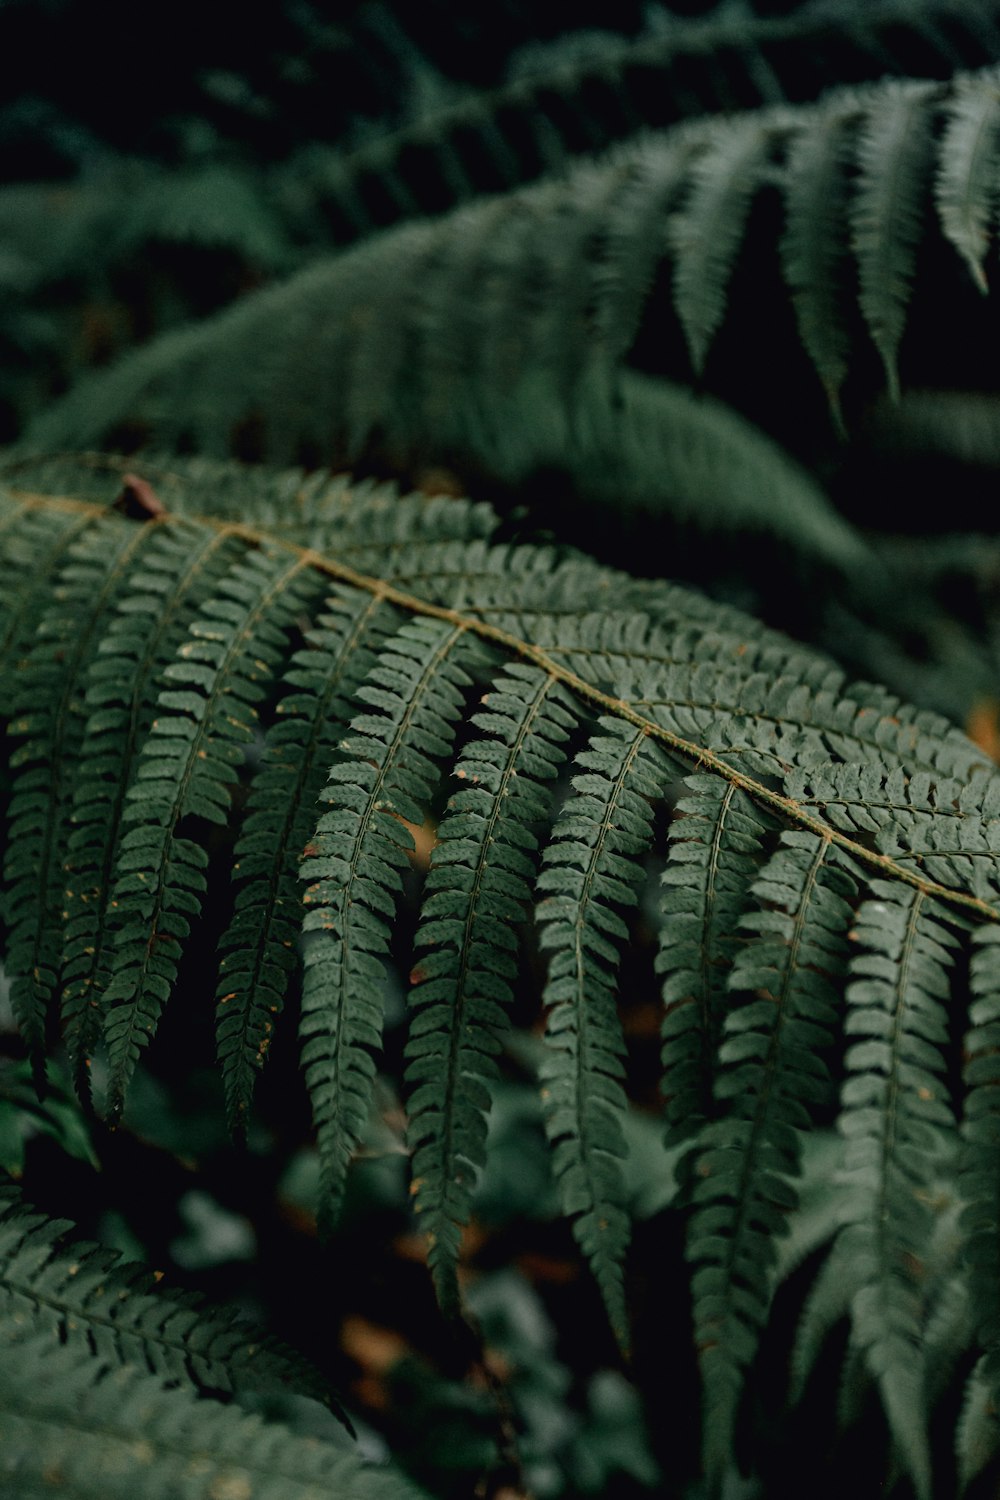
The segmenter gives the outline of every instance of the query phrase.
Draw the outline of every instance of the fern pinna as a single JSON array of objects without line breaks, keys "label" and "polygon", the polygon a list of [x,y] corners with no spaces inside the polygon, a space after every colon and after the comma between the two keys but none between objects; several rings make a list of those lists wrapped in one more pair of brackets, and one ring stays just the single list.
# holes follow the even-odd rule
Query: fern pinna
[{"label": "fern pinna", "polygon": [[[657,910],[665,1105],[687,1219],[695,1334],[705,1386],[705,1463],[721,1479],[794,1219],[805,1142],[837,1120],[834,1305],[851,1316],[853,1366],[876,1382],[899,1456],[922,1495],[931,1489],[926,1422],[936,1389],[929,1324],[942,1322],[944,1272],[934,1276],[935,1184],[959,1168],[968,1264],[949,1267],[949,1297],[995,1306],[995,942],[1000,904],[1000,783],[977,748],[935,715],[912,709],[750,620],[676,586],[634,581],[572,554],[492,542],[486,507],[285,476],[246,476],[205,464],[145,471],[170,504],[143,521],[122,514],[113,462],[20,461],[2,498],[2,688],[10,740],[5,922],[13,1002],[31,1053],[41,1060],[60,1022],[84,1088],[95,1046],[108,1055],[107,1111],[119,1111],[203,913],[209,844],[226,829],[236,899],[219,947],[217,1046],[232,1126],[241,1130],[302,950],[300,1040],[323,1168],[323,1215],[332,1222],[372,1107],[388,961],[411,970],[407,1073],[413,1188],[443,1306],[460,1307],[457,1271],[511,1007],[541,964],[545,1033],[540,1079],[556,1184],[623,1346],[628,1346],[624,1043],[618,1013],[620,963],[639,908]],[[431,818],[435,837],[412,941],[396,925],[415,882],[413,830]],[[998,1390],[1000,1320],[989,1312],[974,1331],[984,1354],[969,1401]],[[831,1320],[817,1306],[797,1373],[803,1385]],[[533,906],[539,959],[524,959]]]}]

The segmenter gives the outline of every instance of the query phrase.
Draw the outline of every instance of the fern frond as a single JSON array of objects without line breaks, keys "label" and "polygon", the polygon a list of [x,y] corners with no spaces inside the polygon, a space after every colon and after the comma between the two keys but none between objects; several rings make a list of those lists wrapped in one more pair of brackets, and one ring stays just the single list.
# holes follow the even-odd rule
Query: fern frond
[{"label": "fern frond", "polygon": [[[408,1052],[416,1189],[443,1298],[454,1297],[459,1236],[485,1149],[483,1129],[510,992],[522,969],[511,941],[540,852],[538,926],[547,962],[546,1118],[560,1196],[625,1342],[622,1262],[627,1243],[618,957],[659,850],[659,819],[667,823],[661,970],[667,1004],[663,1067],[676,1149],[687,1152],[697,1320],[710,1396],[707,1455],[716,1474],[729,1462],[727,1438],[780,1268],[780,1246],[795,1198],[802,1127],[836,1109],[821,1062],[838,1044],[840,971],[856,946],[849,986],[851,1048],[842,1119],[847,1166],[836,1191],[847,1225],[829,1262],[837,1273],[802,1324],[800,1384],[830,1321],[852,1305],[857,1349],[877,1386],[908,1468],[920,1474],[924,1400],[911,1351],[940,1324],[942,1362],[964,1334],[943,1303],[947,1265],[916,1287],[909,1268],[937,1256],[932,1195],[955,1132],[941,1082],[954,1063],[943,1006],[969,925],[991,931],[1000,916],[996,865],[1000,791],[982,753],[938,717],[909,707],[881,688],[849,683],[827,660],[679,587],[634,580],[545,547],[491,545],[488,512],[436,507],[276,480],[274,502],[329,548],[319,552],[245,523],[185,516],[185,466],[177,467],[170,509],[151,527],[89,501],[0,496],[0,545],[17,551],[25,511],[86,520],[87,547],[141,533],[114,600],[80,603],[79,630],[93,634],[87,674],[67,655],[45,693],[56,702],[71,678],[96,695],[80,715],[98,780],[105,736],[133,735],[127,752],[108,744],[109,824],[121,816],[115,907],[96,901],[109,978],[109,1020],[141,1028],[168,999],[177,962],[198,932],[207,840],[237,864],[237,919],[223,940],[218,1033],[233,1113],[241,1118],[282,997],[295,928],[294,859],[305,840],[303,1067],[322,1144],[322,1217],[332,1217],[367,1116],[385,992],[382,957],[415,971]],[[417,942],[393,919],[414,890],[408,827],[438,816],[454,771],[467,773],[441,820]],[[146,1011],[113,997],[163,945],[148,943],[153,930],[171,938]],[[571,764],[566,801],[553,819],[547,790],[578,729],[592,738]],[[181,586],[178,557],[206,558],[209,538],[220,539],[195,596]],[[96,828],[81,821],[81,843],[59,856],[67,885]],[[229,806],[237,777],[248,788],[241,825]],[[0,668],[6,684],[25,647],[13,640]],[[190,496],[204,500],[210,471],[193,468]],[[54,552],[41,594],[54,588],[65,557]],[[852,922],[862,878],[873,894]],[[179,877],[171,862],[178,845],[189,863]],[[263,754],[243,755],[259,728]]]},{"label": "fern frond", "polygon": [[583,377],[577,368],[572,398],[561,397],[552,377],[525,380],[505,397],[490,401],[488,411],[468,410],[462,448],[477,454],[495,477],[516,487],[540,469],[571,471],[578,502],[597,510],[614,493],[631,514],[666,517],[707,531],[735,533],[765,531],[781,538],[796,550],[847,568],[861,561],[865,544],[834,511],[818,483],[773,441],[723,403],[664,382],[622,372],[611,378],[600,368]]},{"label": "fern frond", "polygon": [[995,1411],[1000,1390],[1000,1247],[996,1228],[1000,1214],[1000,1176],[995,1167],[1000,1128],[1000,978],[996,961],[1000,929],[991,926],[976,932],[970,968],[971,1005],[969,1014],[970,1028],[965,1038],[965,1081],[968,1088],[962,1124],[963,1142],[960,1158],[960,1185],[965,1204],[962,1225],[966,1240],[970,1291],[976,1311],[976,1340],[985,1354],[977,1367],[977,1382],[988,1391]]},{"label": "fern frond", "polygon": [[[308,203],[309,237],[343,243],[409,215],[439,211],[484,192],[509,191],[545,171],[558,173],[585,151],[595,151],[643,127],[661,129],[688,116],[730,112],[751,106],[810,100],[844,75],[856,81],[911,71],[913,42],[923,42],[924,71],[942,76],[954,68],[984,65],[995,57],[1000,37],[994,21],[970,0],[882,0],[875,10],[866,0],[814,0],[781,14],[757,14],[752,7],[719,3],[700,15],[680,16],[658,7],[634,37],[606,30],[589,40],[572,30],[561,42],[529,47],[511,57],[506,76],[498,85],[429,111],[346,152],[315,145],[270,174],[271,197],[286,201],[295,225],[306,217],[293,208]],[[831,69],[829,36],[835,27],[840,70]]]},{"label": "fern frond", "polygon": [[[550,379],[553,414],[567,401],[566,378],[630,353],[648,314],[649,297],[665,269],[674,275],[676,311],[699,364],[724,316],[732,267],[750,208],[774,180],[780,181],[790,213],[779,253],[809,352],[828,387],[836,386],[857,341],[849,320],[838,331],[829,297],[820,297],[819,276],[841,263],[840,244],[851,239],[859,273],[858,305],[895,385],[895,356],[906,321],[915,255],[931,205],[926,169],[955,160],[955,145],[937,136],[943,111],[963,84],[960,77],[948,86],[890,81],[818,104],[693,123],[574,170],[570,177],[465,208],[434,223],[413,223],[249,300],[198,329],[174,334],[74,393],[32,428],[27,441],[49,449],[84,444],[128,426],[175,445],[184,437],[204,452],[225,453],[243,429],[267,412],[258,443],[268,459],[289,459],[305,446],[341,463],[359,459],[371,445],[405,462],[482,462],[473,442],[483,414],[521,380]],[[563,310],[557,337],[533,314],[553,298]],[[839,170],[838,157],[857,133],[856,181]],[[477,287],[477,336],[472,340],[467,287]],[[657,372],[680,368],[666,340]],[[656,223],[667,223],[667,236],[650,236]],[[575,275],[583,254],[587,276]]]},{"label": "fern frond", "polygon": [[788,145],[784,184],[786,222],[780,245],[783,276],[792,296],[800,339],[818,374],[839,423],[839,394],[849,368],[850,337],[843,323],[847,302],[840,228],[847,219],[849,195],[847,170],[860,106],[850,95],[834,97],[812,120],[794,132]]},{"label": "fern frond", "polygon": [[994,1395],[995,1385],[985,1378],[983,1367],[984,1361],[980,1360],[970,1376],[966,1385],[961,1413],[956,1428],[956,1450],[959,1490],[962,1495],[1000,1449],[1000,1425]]},{"label": "fern frond", "polygon": [[[5,505],[0,533],[2,570],[0,577],[0,651],[9,674],[24,656],[48,604],[48,582],[59,558],[89,525],[89,516],[68,512],[55,519],[31,506]],[[14,678],[3,678],[4,701],[11,702],[15,687]]]},{"label": "fern frond", "polygon": [[303,1041],[302,1060],[313,1103],[328,1215],[334,1214],[342,1194],[348,1161],[366,1123],[374,1061],[381,1035],[383,968],[378,956],[388,950],[392,917],[413,841],[406,824],[422,824],[436,780],[436,764],[450,749],[476,649],[462,628],[438,620],[418,619],[400,628],[356,695],[379,712],[358,715],[342,748],[348,758],[333,767],[321,798],[331,809],[321,816],[300,874],[307,881],[305,931],[312,936],[306,950],[301,1031]]},{"label": "fern frond", "polygon": [[[892,455],[912,462],[928,458],[945,459],[979,468],[1000,467],[1000,415],[996,393],[989,391],[920,390],[905,391],[898,405],[892,406],[886,401],[877,402],[872,413],[872,429],[877,443]],[[954,568],[959,559],[972,570],[982,565],[985,537],[955,537],[947,551],[943,550],[943,538],[934,538],[934,550],[922,558],[924,570]],[[907,538],[902,556],[914,562],[922,547],[916,538]]]},{"label": "fern frond", "polygon": [[725,313],[727,289],[742,242],[747,216],[767,161],[770,138],[767,120],[758,120],[717,123],[690,164],[688,195],[670,223],[675,308],[685,334],[693,368],[700,375],[710,346]]},{"label": "fern frond", "polygon": [[80,742],[69,816],[71,826],[65,848],[62,1018],[63,1034],[82,1094],[88,1063],[101,1033],[102,1011],[98,999],[109,977],[112,930],[107,906],[129,785],[136,770],[136,757],[152,721],[160,674],[180,647],[194,614],[213,592],[233,557],[233,541],[221,532],[200,532],[183,527],[157,526],[137,534],[145,543],[139,565],[132,571],[86,673],[84,705],[89,711]]},{"label": "fern frond", "polygon": [[[954,198],[962,179],[962,222],[992,223],[992,190],[981,157],[970,158],[952,126],[973,92],[991,87],[991,73],[956,76],[949,84],[889,80],[804,106],[748,112],[728,120],[694,121],[574,168],[567,178],[468,206],[431,223],[411,223],[251,298],[197,328],[174,333],[68,395],[29,431],[27,442],[49,449],[88,443],[126,432],[219,455],[229,452],[249,425],[262,456],[288,462],[305,449],[331,462],[351,464],[375,454],[400,464],[490,467],[503,457],[503,409],[512,392],[545,390],[553,430],[572,425],[588,379],[632,357],[657,308],[657,288],[672,279],[676,314],[657,337],[653,370],[666,377],[686,373],[685,341],[700,368],[727,314],[734,266],[750,211],[778,184],[788,219],[771,251],[749,257],[773,298],[782,272],[808,354],[828,390],[838,390],[867,325],[895,394],[897,353],[915,289],[932,296],[950,289],[946,262],[913,287],[917,250],[929,239],[956,239]],[[858,284],[836,295],[847,240],[856,263]],[[727,395],[745,385],[746,368],[728,370]],[[642,364],[649,369],[648,339],[643,337]]]},{"label": "fern frond", "polygon": [[797,1326],[790,1365],[790,1400],[793,1405],[801,1400],[822,1350],[834,1326],[849,1317],[852,1293],[854,1288],[851,1272],[851,1262],[842,1242],[838,1239],[820,1269],[810,1289]]},{"label": "fern frond", "polygon": [[831,1191],[831,1181],[842,1160],[843,1142],[833,1129],[815,1129],[802,1140],[801,1174],[796,1184],[797,1206],[789,1221],[787,1235],[777,1243],[776,1284],[784,1282],[801,1263],[820,1247],[831,1240],[840,1226],[838,1214],[839,1205],[836,1193]]},{"label": "fern frond", "polygon": [[0,1371],[0,1431],[6,1476],[24,1500],[50,1493],[54,1482],[72,1500],[163,1500],[182,1494],[200,1498],[240,1495],[245,1500],[315,1500],[334,1493],[360,1500],[416,1500],[418,1492],[399,1475],[363,1466],[353,1455],[326,1443],[302,1437],[241,1410],[164,1385],[163,1381],[128,1366],[109,1372],[101,1360],[47,1338],[11,1342],[8,1325]]},{"label": "fern frond", "polygon": [[459,1303],[455,1277],[460,1229],[467,1220],[474,1176],[485,1160],[487,1109],[518,970],[516,924],[525,919],[536,865],[539,826],[548,822],[551,782],[565,759],[565,744],[576,722],[572,700],[551,678],[533,668],[512,664],[484,696],[485,709],[472,717],[472,725],[493,737],[471,741],[455,765],[454,776],[464,784],[450,799],[432,854],[421,921],[414,945],[420,955],[411,979],[413,1015],[408,1046],[409,1120],[416,1208],[430,1240],[429,1260],[443,1309],[453,1312]]},{"label": "fern frond", "polygon": [[635,142],[626,156],[629,170],[616,213],[605,226],[599,285],[594,316],[598,351],[616,364],[628,355],[662,263],[663,245],[667,243],[670,223],[687,183],[687,175],[699,142],[695,132],[679,132],[665,140],[656,136]]},{"label": "fern frond", "polygon": [[874,847],[899,863],[923,869],[946,881],[957,881],[989,902],[1000,892],[1000,853],[997,836],[1000,801],[994,777],[974,771],[965,781],[923,772],[908,775],[899,767],[886,775],[883,767],[843,764],[810,774],[794,773],[785,782],[791,796],[805,804],[821,805],[832,824],[872,836]]},{"label": "fern frond", "polygon": [[[754,775],[784,777],[798,765],[864,761],[887,768],[903,766],[909,771],[939,772],[951,777],[966,778],[983,766],[983,756],[942,718],[902,705],[887,693],[881,702],[855,700],[837,683],[828,686],[818,671],[816,686],[803,677],[813,663],[784,664],[769,671],[748,672],[695,650],[693,663],[682,658],[658,673],[648,672],[642,701],[650,717],[672,733],[698,739],[730,760],[748,766]],[[621,696],[633,695],[636,675],[634,669],[621,682]]]},{"label": "fern frond", "polygon": [[171,1382],[209,1392],[229,1392],[241,1388],[291,1387],[313,1395],[323,1395],[324,1387],[316,1372],[288,1349],[228,1315],[212,1312],[195,1296],[168,1289],[140,1264],[126,1262],[102,1246],[66,1234],[73,1227],[63,1220],[50,1220],[24,1205],[16,1188],[0,1186],[0,1323],[9,1331],[16,1326],[23,1337],[49,1334],[63,1344],[97,1356],[107,1365],[132,1365]]}]

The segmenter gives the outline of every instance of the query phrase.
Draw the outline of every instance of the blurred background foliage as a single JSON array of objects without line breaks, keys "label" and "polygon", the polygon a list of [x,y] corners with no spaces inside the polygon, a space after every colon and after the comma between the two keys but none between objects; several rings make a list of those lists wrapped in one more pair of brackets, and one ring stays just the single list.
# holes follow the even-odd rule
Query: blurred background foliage
[{"label": "blurred background foliage", "polygon": [[[814,97],[826,86],[886,75],[938,77],[1000,60],[1000,18],[994,4],[765,0],[580,3],[571,10],[520,3],[281,3],[239,11],[178,0],[167,12],[73,0],[5,0],[0,14],[0,443],[14,443],[30,420],[80,376],[162,331],[201,318],[336,249],[397,222],[559,171],[578,155],[691,116]],[[219,1300],[233,1301],[304,1352],[336,1383],[370,1453],[388,1451],[436,1497],[699,1497],[696,1381],[680,1234],[670,1212],[677,1163],[660,1143],[657,997],[633,987],[624,1017],[629,1049],[631,1201],[637,1225],[629,1273],[636,1322],[633,1359],[624,1365],[566,1225],[557,1220],[534,1078],[535,1039],[520,1030],[491,1119],[492,1147],[463,1251],[469,1328],[448,1327],[437,1312],[407,1192],[399,1085],[404,978],[386,981],[387,1047],[378,1105],[335,1243],[320,1245],[314,1213],[316,1158],[289,1025],[276,1044],[244,1151],[228,1141],[197,955],[188,963],[188,1002],[169,1011],[116,1133],[83,1117],[57,1067],[45,1103],[37,1103],[9,1011],[0,1002],[0,1164],[41,1208],[74,1218],[84,1232]],[[1000,452],[996,309],[968,286],[957,297],[947,329],[918,314],[904,350],[904,399],[891,406],[872,363],[846,393],[847,439],[837,433],[821,393],[730,379],[730,367],[796,339],[793,326],[755,329],[752,312],[731,322],[706,382],[802,460],[871,543],[873,562],[845,584],[759,537],[702,535],[695,524],[663,521],[654,546],[642,528],[588,511],[585,537],[557,466],[545,466],[513,495],[490,492],[506,508],[511,532],[581,541],[605,560],[698,583],[958,722],[999,759],[1000,541],[994,511]],[[825,1170],[822,1137],[811,1154],[765,1374],[752,1395],[756,1476],[726,1497],[797,1494],[838,1495],[855,1477],[878,1425],[864,1390],[835,1399],[844,1347],[831,1347],[792,1433],[788,1429],[788,1357],[810,1261],[832,1231],[810,1190]],[[635,370],[675,376],[652,341],[630,356]],[[278,1414],[304,1431],[322,1419],[312,1403],[289,1401]],[[403,478],[447,492],[477,476],[414,473]],[[639,921],[636,946],[655,938]]]}]

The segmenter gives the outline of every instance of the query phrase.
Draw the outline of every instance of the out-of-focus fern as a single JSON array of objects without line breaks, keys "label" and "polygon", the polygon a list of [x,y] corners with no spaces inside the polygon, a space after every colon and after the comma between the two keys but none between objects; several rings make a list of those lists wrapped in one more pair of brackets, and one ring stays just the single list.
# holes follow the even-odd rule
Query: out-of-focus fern
[{"label": "out-of-focus fern", "polygon": [[[642,494],[660,485],[665,502],[681,514],[706,511],[705,461],[684,456],[702,452],[730,479],[744,520],[760,526],[778,514],[726,450],[738,451],[739,431],[714,414],[653,385],[635,386],[620,371],[650,315],[653,287],[669,271],[676,320],[663,323],[661,369],[683,370],[685,344],[696,371],[710,363],[713,341],[730,312],[730,290],[752,204],[777,186],[785,200],[786,225],[774,254],[807,351],[834,404],[851,365],[874,345],[895,390],[897,353],[913,297],[960,295],[963,269],[936,258],[932,280],[914,285],[917,244],[950,243],[978,268],[992,205],[990,167],[1000,143],[985,123],[972,150],[966,126],[971,111],[988,111],[998,85],[992,71],[939,84],[889,81],[795,109],[785,107],[689,124],[573,170],[569,177],[387,234],[200,325],[169,336],[81,388],[34,423],[26,442],[44,448],[145,440],[221,455],[249,447],[255,457],[350,464],[376,456],[398,468],[444,463],[509,479],[554,460],[586,489],[595,461]],[[788,490],[790,472],[760,447],[751,457],[768,489]],[[656,422],[672,472],[650,462],[643,428]]]},{"label": "out-of-focus fern", "polygon": [[325,1400],[329,1397],[317,1373],[290,1350],[225,1313],[212,1312],[202,1299],[167,1289],[140,1264],[126,1262],[100,1246],[70,1236],[67,1221],[52,1221],[27,1207],[14,1187],[0,1184],[0,1319],[6,1340],[46,1335],[84,1355],[95,1355],[106,1367],[131,1366],[179,1386],[219,1394],[241,1389],[293,1389]]},{"label": "out-of-focus fern", "polygon": [[331,1444],[300,1436],[238,1408],[198,1397],[189,1387],[178,1387],[133,1365],[111,1368],[98,1356],[47,1336],[26,1337],[23,1329],[5,1323],[0,1329],[0,1433],[5,1481],[20,1500],[33,1500],[57,1488],[77,1500],[98,1496],[163,1500],[169,1495],[239,1496],[249,1500],[315,1500],[334,1493],[356,1500],[417,1500],[419,1492],[399,1474],[363,1465],[354,1455]]}]

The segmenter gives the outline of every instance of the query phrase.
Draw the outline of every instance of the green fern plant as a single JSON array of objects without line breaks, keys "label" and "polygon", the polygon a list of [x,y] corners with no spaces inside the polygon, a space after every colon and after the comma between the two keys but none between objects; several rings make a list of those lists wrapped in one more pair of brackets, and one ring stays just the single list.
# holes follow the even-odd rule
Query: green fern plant
[{"label": "green fern plant", "polygon": [[[774,249],[806,352],[834,403],[864,338],[876,347],[892,391],[898,386],[897,358],[911,297],[918,244],[934,233],[953,246],[982,290],[997,146],[997,75],[989,70],[940,83],[892,81],[827,96],[817,104],[696,121],[578,168],[571,176],[385,235],[197,328],[167,337],[78,391],[37,421],[25,440],[40,447],[86,446],[123,432],[224,455],[256,413],[261,457],[288,463],[305,444],[327,461],[357,460],[379,436],[399,462],[418,441],[423,458],[483,456],[492,468],[498,460],[473,427],[501,401],[493,443],[503,456],[503,395],[523,375],[552,380],[555,397],[570,401],[581,373],[625,361],[643,326],[654,281],[665,269],[672,283],[678,349],[664,354],[660,374],[683,372],[685,351],[700,374],[726,314],[728,293],[754,199],[778,185],[785,203],[785,223]],[[927,295],[955,294],[955,284],[940,267]],[[526,268],[537,263],[541,287],[532,294]],[[858,281],[853,299],[843,283],[852,272]],[[467,290],[480,283],[488,290],[471,302]],[[253,361],[248,351],[264,346],[269,358]]]},{"label": "green fern plant", "polygon": [[336,1492],[374,1500],[418,1494],[400,1476],[364,1466],[351,1454],[264,1422],[225,1398],[238,1392],[288,1390],[330,1401],[318,1375],[290,1350],[191,1297],[167,1290],[140,1266],[123,1264],[101,1247],[66,1235],[71,1226],[30,1211],[13,1188],[0,1188],[0,1429],[3,1433],[5,1482],[18,1497],[39,1494],[57,1484],[68,1495],[120,1494],[213,1493],[307,1496]]},{"label": "green fern plant", "polygon": [[[60,1008],[81,1076],[102,1039],[110,1068],[106,1109],[120,1111],[140,1052],[152,1039],[207,893],[204,848],[209,829],[232,824],[234,788],[245,787],[233,841],[234,919],[221,940],[217,1042],[233,1123],[243,1119],[288,983],[299,924],[304,934],[302,1062],[323,1161],[323,1209],[332,1223],[370,1109],[387,950],[412,841],[411,830],[445,799],[413,946],[407,1073],[416,1202],[445,1308],[457,1309],[458,1236],[482,1164],[489,1093],[517,979],[516,932],[534,901],[547,974],[546,1059],[541,1069],[547,1128],[565,1209],[624,1344],[629,1340],[622,1273],[629,1234],[622,1171],[622,1038],[616,1014],[617,971],[650,850],[666,857],[658,965],[664,994],[664,1088],[675,1141],[689,1151],[693,1185],[688,1206],[696,1335],[706,1390],[706,1464],[720,1476],[729,1462],[737,1401],[752,1362],[793,1207],[803,1136],[833,1112],[844,1143],[837,1175],[842,1223],[833,1254],[861,1354],[876,1381],[903,1462],[921,1493],[929,1493],[924,1380],[917,1357],[928,1310],[911,1266],[922,1263],[934,1221],[923,1200],[961,1149],[972,1224],[995,1211],[990,1164],[990,974],[973,959],[967,1093],[952,1099],[945,1077],[956,1066],[949,1015],[973,954],[988,954],[1000,906],[996,824],[1000,786],[981,754],[944,722],[871,688],[852,688],[830,662],[795,649],[738,615],[709,627],[703,602],[665,585],[620,584],[583,559],[488,544],[481,509],[400,501],[339,488],[310,499],[311,546],[305,547],[248,522],[186,515],[178,474],[169,513],[136,522],[94,502],[13,489],[3,501],[5,691],[14,737],[7,880],[13,1003],[24,1034],[40,1058],[52,1010]],[[987,1297],[988,1269],[974,1261],[971,1295]]]},{"label": "green fern plant", "polygon": [[[805,1411],[829,1364],[838,1366],[837,1420],[856,1429],[874,1409],[891,1446],[891,1473],[923,1500],[971,1485],[1000,1452],[1000,1177],[996,1174],[1000,926],[1000,780],[988,753],[942,716],[846,672],[828,655],[696,590],[614,569],[533,530],[518,495],[557,473],[588,518],[623,512],[660,541],[647,573],[682,572],[685,530],[779,539],[795,579],[833,579],[848,598],[841,655],[893,662],[889,597],[932,567],[852,526],[826,488],[837,467],[793,439],[803,378],[814,384],[830,454],[883,381],[900,433],[912,408],[931,443],[944,408],[899,391],[929,306],[962,317],[989,285],[1000,146],[996,9],[949,0],[811,1],[777,16],[730,5],[697,17],[649,16],[646,33],[526,49],[493,88],[391,121],[345,155],[319,148],[267,175],[208,163],[150,204],[179,237],[252,239],[274,267],[301,255],[303,191],[315,222],[340,212],[362,243],[139,350],[50,406],[0,460],[0,711],[10,749],[3,768],[3,963],[20,1034],[39,1087],[63,1047],[83,1110],[119,1125],[161,1024],[208,997],[229,1130],[245,1141],[271,1045],[295,1029],[319,1156],[318,1220],[333,1243],[371,1122],[392,976],[408,978],[402,1081],[411,1192],[440,1308],[453,1326],[466,1315],[463,1241],[492,1148],[488,1124],[509,1059],[528,1057],[537,1077],[555,1191],[627,1362],[634,1333],[628,1043],[621,1015],[632,986],[659,999],[661,1104],[674,1186],[659,1189],[683,1235],[692,1340],[702,1381],[702,1472],[716,1495],[746,1459],[745,1432],[793,1290],[789,1406]],[[0,1458],[19,1493],[235,1496],[411,1494],[404,1480],[240,1410],[246,1388],[281,1380],[315,1394],[313,1372],[267,1340],[248,1349],[223,1316],[163,1290],[0,1191]],[[658,131],[575,162],[596,81],[631,113],[668,69]],[[405,179],[431,151],[453,211],[372,237],[365,184],[388,194],[395,220],[423,207]],[[488,198],[460,158],[471,137],[490,148],[508,191]],[[959,540],[948,553],[990,607],[990,548]],[[243,213],[192,217],[192,183],[226,181]],[[827,95],[811,98],[831,33],[855,60]],[[683,96],[702,62],[712,108],[763,104],[722,118]],[[995,681],[994,642],[968,646],[976,683]],[[584,122],[560,129],[539,110],[555,90]],[[777,330],[764,381],[746,326]],[[945,1472],[934,1433],[950,1422],[958,1464]],[[274,221],[244,211],[266,176]],[[540,160],[512,159],[526,119]],[[930,49],[926,78],[905,76],[915,46]],[[325,465],[404,480],[327,478]],[[77,451],[150,445],[160,456]],[[975,429],[987,446],[995,423],[987,404]],[[783,414],[759,421],[761,386]],[[313,471],[239,466],[241,455]]]}]

